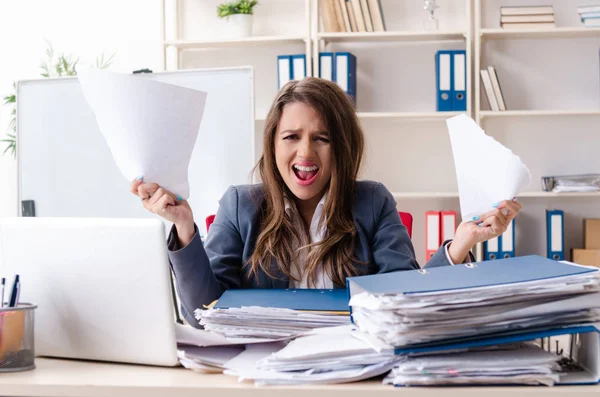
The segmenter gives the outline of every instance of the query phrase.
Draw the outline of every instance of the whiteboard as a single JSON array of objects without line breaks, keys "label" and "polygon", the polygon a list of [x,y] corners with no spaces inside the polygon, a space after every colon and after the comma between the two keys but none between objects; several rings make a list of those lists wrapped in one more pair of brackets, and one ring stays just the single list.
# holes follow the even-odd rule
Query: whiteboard
[{"label": "whiteboard", "polygon": [[[17,144],[19,200],[34,200],[36,216],[51,217],[155,217],[141,206],[140,200],[129,192],[130,182],[120,172],[98,127],[93,112],[86,101],[76,77],[30,80],[17,82]],[[206,107],[189,166],[190,202],[198,226],[203,230],[204,217],[217,211],[219,199],[230,185],[249,183],[249,174],[255,162],[254,147],[255,132],[253,67],[232,68],[187,70],[172,72],[136,74],[140,78],[146,78],[207,92]]]}]

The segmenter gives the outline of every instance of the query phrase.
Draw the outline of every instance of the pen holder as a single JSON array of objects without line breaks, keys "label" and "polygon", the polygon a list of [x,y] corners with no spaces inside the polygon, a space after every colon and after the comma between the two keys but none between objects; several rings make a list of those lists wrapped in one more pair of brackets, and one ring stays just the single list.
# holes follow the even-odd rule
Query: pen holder
[{"label": "pen holder", "polygon": [[21,303],[16,307],[8,307],[0,308],[0,372],[11,372],[31,370],[35,368],[34,359],[35,354],[34,349],[34,311],[38,306],[26,303]]}]

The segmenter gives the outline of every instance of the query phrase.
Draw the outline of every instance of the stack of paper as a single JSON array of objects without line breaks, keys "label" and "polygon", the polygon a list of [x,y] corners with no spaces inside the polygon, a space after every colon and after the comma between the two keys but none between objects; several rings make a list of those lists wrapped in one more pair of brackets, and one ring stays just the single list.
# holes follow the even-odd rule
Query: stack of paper
[{"label": "stack of paper", "polygon": [[331,327],[350,323],[347,291],[342,289],[330,290],[308,289],[299,290],[289,289],[255,289],[251,290],[227,290],[213,308],[195,310],[195,316],[206,330],[228,338],[258,338],[268,340],[278,340],[298,336],[316,328]]},{"label": "stack of paper", "polygon": [[439,354],[416,357],[405,357],[396,365],[385,379],[383,383],[401,386],[448,385],[465,384],[485,384],[508,385],[513,384],[542,385],[552,386],[559,381],[559,375],[560,367],[558,363],[560,356],[546,351],[532,344],[524,344],[513,346],[498,346],[492,350],[483,351],[479,350],[457,353]]},{"label": "stack of paper", "polygon": [[316,330],[309,335],[297,338],[281,349],[276,344],[256,345],[226,364],[227,369],[224,373],[236,376],[241,380],[249,379],[254,380],[256,384],[293,384],[316,383],[338,383],[356,381],[384,374],[389,371],[400,358],[394,355],[391,346],[383,344],[379,344],[380,350],[376,350],[367,343],[353,336],[358,332],[352,325]]},{"label": "stack of paper", "polygon": [[229,338],[253,338],[278,339],[296,336],[316,328],[328,327],[349,324],[350,320],[348,314],[328,313],[329,314],[310,313],[296,310],[252,306],[247,307],[224,309],[214,309],[202,310],[199,314],[200,323],[207,330]]},{"label": "stack of paper", "polygon": [[243,345],[222,346],[212,347],[202,347],[187,345],[178,345],[178,357],[181,364],[186,368],[205,373],[219,373],[223,372],[225,364],[245,350]]},{"label": "stack of paper", "polygon": [[578,324],[600,320],[600,279],[598,269],[558,262],[536,256],[528,256],[479,263],[350,278],[348,282],[351,296],[352,315],[355,323],[362,331],[375,336],[396,347],[431,343],[468,337],[483,337],[490,334],[519,331],[532,328]]}]

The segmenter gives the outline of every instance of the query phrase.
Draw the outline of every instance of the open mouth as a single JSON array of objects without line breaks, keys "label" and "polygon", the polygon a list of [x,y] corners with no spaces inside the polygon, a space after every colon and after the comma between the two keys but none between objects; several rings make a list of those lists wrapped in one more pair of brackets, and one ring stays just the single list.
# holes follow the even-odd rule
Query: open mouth
[{"label": "open mouth", "polygon": [[302,165],[296,164],[292,167],[298,183],[302,185],[307,185],[311,184],[315,180],[317,176],[320,168],[316,165]]}]

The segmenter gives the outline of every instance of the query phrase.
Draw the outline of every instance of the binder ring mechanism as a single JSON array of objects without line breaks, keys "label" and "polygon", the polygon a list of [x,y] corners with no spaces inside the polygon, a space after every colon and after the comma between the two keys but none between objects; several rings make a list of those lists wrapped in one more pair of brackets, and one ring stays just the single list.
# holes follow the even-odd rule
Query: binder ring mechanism
[{"label": "binder ring mechanism", "polygon": [[470,268],[476,268],[477,266],[476,264],[472,263],[467,263],[466,262],[465,267]]}]

